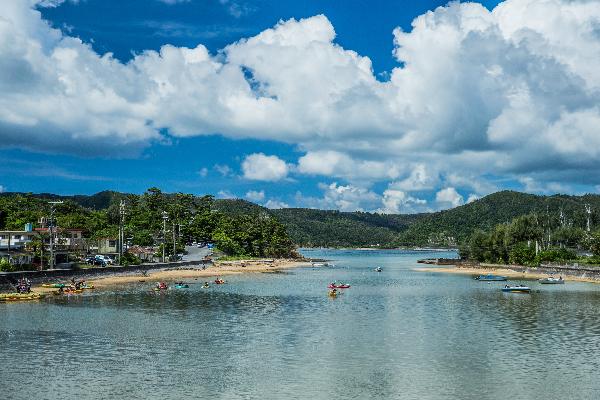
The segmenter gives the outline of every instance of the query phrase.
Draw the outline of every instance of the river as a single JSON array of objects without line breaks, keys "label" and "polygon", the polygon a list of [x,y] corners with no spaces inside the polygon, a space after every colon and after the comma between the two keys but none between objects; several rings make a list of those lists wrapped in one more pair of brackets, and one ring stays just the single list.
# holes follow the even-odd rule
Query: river
[{"label": "river", "polygon": [[[468,276],[414,271],[418,258],[455,256],[451,253],[395,251],[303,250],[305,256],[332,259],[335,267],[299,268],[280,273],[230,276],[227,284],[201,289],[197,280],[186,290],[174,290],[159,295],[149,292],[149,284],[133,284],[67,298],[57,298],[31,303],[0,303],[0,397],[6,399],[122,399],[126,398],[307,399],[589,399],[600,399],[600,285],[585,283],[543,286],[528,280],[535,292],[529,295],[501,293],[502,282],[488,283],[475,281]],[[353,286],[336,298],[328,298],[326,285],[333,280],[348,282]],[[384,268],[382,273],[372,271],[377,266]]]}]

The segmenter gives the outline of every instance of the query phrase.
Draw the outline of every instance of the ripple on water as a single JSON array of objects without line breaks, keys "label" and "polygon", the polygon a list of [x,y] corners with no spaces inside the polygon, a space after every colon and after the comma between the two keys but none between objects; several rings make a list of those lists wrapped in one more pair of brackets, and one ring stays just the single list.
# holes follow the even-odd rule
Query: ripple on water
[{"label": "ripple on water", "polygon": [[[286,274],[233,276],[228,284],[202,291],[196,283],[186,290],[157,294],[150,292],[151,284],[124,285],[111,291],[32,304],[0,304],[0,390],[17,398],[91,398],[100,399],[161,397],[165,398],[278,399],[282,398],[421,399],[561,399],[565,398],[596,399],[599,393],[597,350],[600,346],[600,293],[594,285],[576,284],[548,289],[529,281],[537,292],[530,295],[502,294],[499,285],[476,282],[468,277],[414,272],[414,261],[425,254],[370,252],[366,255],[352,251],[328,252],[326,258],[333,258],[339,267],[323,269],[299,269]],[[326,285],[331,280],[348,281],[353,287],[334,300],[327,297]],[[383,273],[372,273],[373,266],[383,266]]]}]

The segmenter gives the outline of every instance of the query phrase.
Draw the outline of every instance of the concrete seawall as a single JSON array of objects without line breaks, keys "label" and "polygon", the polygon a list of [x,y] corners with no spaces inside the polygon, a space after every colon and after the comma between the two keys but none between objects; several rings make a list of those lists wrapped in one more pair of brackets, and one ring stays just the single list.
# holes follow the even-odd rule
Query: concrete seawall
[{"label": "concrete seawall", "polygon": [[600,267],[596,268],[597,267],[575,265],[543,264],[538,267],[534,267],[519,265],[509,265],[501,264],[481,263],[456,259],[424,259],[417,262],[432,265],[442,265],[446,266],[451,265],[462,268],[496,269],[507,269],[522,273],[557,275],[585,278],[600,280]]},{"label": "concrete seawall", "polygon": [[176,262],[156,263],[147,263],[138,265],[122,266],[95,267],[76,269],[59,269],[39,271],[0,272],[0,285],[12,283],[21,277],[25,277],[35,283],[43,282],[49,280],[69,279],[74,276],[81,278],[89,279],[116,274],[138,274],[148,270],[167,269],[190,267],[196,267],[201,268],[212,264],[212,261],[180,261]]}]

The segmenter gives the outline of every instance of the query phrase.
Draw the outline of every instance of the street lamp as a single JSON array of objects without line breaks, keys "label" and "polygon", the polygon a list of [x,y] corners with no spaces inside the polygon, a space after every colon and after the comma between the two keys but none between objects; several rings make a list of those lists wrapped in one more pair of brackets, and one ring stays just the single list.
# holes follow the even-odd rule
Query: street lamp
[{"label": "street lamp", "polygon": [[165,260],[165,256],[166,238],[166,222],[168,219],[168,213],[165,211],[164,210],[162,214],[163,222],[163,240],[162,257],[162,261],[164,264]]},{"label": "street lamp", "polygon": [[[63,204],[63,201],[50,201],[50,214],[49,228],[50,236],[50,269],[54,269],[55,265],[54,246],[54,220],[55,206],[59,204]],[[43,242],[42,245],[43,247]]]}]

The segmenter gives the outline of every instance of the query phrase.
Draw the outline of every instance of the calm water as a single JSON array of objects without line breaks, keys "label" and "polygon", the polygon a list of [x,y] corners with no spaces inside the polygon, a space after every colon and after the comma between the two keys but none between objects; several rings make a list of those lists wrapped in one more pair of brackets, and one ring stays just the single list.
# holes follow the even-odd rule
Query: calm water
[{"label": "calm water", "polygon": [[[124,286],[112,292],[98,292],[79,297],[54,299],[38,303],[0,304],[0,397],[6,399],[140,398],[295,399],[508,399],[600,399],[600,285],[572,283],[547,287],[528,281],[537,292],[530,295],[500,293],[501,283],[486,284],[463,276],[412,271],[418,258],[449,255],[392,251],[305,251],[309,256],[334,259],[336,268],[303,268],[284,273],[230,277],[230,284],[203,290],[196,284],[186,291],[172,291],[161,296],[149,293],[143,284]],[[353,287],[334,300],[327,297],[326,284],[333,280],[350,282]],[[382,274],[371,271],[376,265],[384,268]]]}]

